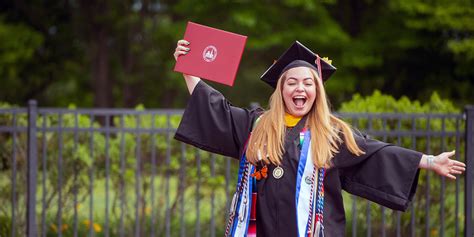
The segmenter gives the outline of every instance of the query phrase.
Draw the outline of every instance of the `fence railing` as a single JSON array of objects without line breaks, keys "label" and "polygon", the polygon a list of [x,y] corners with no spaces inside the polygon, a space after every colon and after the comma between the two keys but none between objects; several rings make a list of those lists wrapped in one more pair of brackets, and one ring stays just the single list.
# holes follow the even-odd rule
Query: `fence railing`
[{"label": "fence railing", "polygon": [[[223,236],[229,201],[236,179],[237,161],[202,151],[174,140],[173,136],[183,110],[79,109],[39,108],[33,100],[26,108],[0,109],[0,216],[0,236]],[[456,149],[455,158],[466,162],[468,166],[465,175],[455,181],[449,181],[427,172],[421,172],[417,194],[409,211],[404,213],[393,211],[346,193],[344,195],[348,236],[473,236],[473,215],[474,115],[474,107],[467,107],[464,114],[339,114],[356,128],[381,140],[430,154]]]}]

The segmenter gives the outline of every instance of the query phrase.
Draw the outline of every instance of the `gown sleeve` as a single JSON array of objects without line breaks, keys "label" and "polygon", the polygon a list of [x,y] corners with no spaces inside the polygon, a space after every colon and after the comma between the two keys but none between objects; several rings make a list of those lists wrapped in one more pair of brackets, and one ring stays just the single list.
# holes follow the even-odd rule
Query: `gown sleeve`
[{"label": "gown sleeve", "polygon": [[365,135],[354,134],[356,141],[359,146],[365,153],[364,155],[356,156],[349,152],[345,145],[341,145],[339,153],[334,157],[333,162],[334,166],[339,169],[339,174],[341,182],[341,188],[350,193],[362,197],[387,207],[396,210],[405,211],[408,207],[416,191],[419,174],[419,163],[422,157],[422,153],[372,139]]},{"label": "gown sleeve", "polygon": [[215,153],[239,159],[243,148],[251,130],[254,120],[264,111],[259,108],[253,110],[249,110],[233,106],[229,101],[227,101],[221,93],[211,87],[201,80],[196,86],[188,103],[179,126],[175,135],[175,139],[187,143],[204,150]]}]

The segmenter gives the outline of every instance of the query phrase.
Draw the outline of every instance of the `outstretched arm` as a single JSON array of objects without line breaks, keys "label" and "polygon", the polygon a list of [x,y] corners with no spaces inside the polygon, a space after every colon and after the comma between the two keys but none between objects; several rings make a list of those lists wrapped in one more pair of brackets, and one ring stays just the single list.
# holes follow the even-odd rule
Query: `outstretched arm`
[{"label": "outstretched arm", "polygon": [[[174,57],[177,62],[180,55],[186,55],[190,50],[189,46],[190,44],[188,41],[184,40],[180,40],[177,42],[177,46],[174,53]],[[192,94],[194,90],[194,89],[201,79],[198,77],[185,74],[182,75],[185,79],[188,90],[190,94]]]},{"label": "outstretched arm", "polygon": [[417,186],[420,168],[434,171],[438,174],[454,180],[456,174],[461,174],[465,169],[465,165],[461,162],[450,159],[455,153],[451,152],[442,153],[437,156],[433,156],[425,155],[419,152],[372,139],[365,135],[353,134],[356,141],[360,148],[366,152],[363,156],[356,157],[350,153],[346,146],[342,146],[338,153],[333,159],[334,167],[339,168],[338,170],[341,181],[341,187],[350,193],[354,194],[390,208],[397,210],[405,211],[408,207],[415,194]]},{"label": "outstretched arm", "polygon": [[444,152],[436,156],[428,155],[423,155],[421,159],[419,164],[419,168],[421,168],[434,171],[441,176],[444,176],[451,179],[457,179],[454,175],[458,174],[462,174],[465,170],[466,165],[462,162],[455,160],[449,158],[454,155],[455,151],[450,152]]}]

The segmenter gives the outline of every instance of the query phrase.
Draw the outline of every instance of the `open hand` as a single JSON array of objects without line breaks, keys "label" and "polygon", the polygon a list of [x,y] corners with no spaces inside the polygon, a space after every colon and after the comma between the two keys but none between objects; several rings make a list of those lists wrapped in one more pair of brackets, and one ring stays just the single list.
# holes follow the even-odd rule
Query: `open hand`
[{"label": "open hand", "polygon": [[435,156],[432,168],[437,174],[441,175],[454,180],[457,178],[453,175],[462,174],[465,170],[466,165],[462,162],[455,160],[449,158],[454,155],[456,151],[451,151],[453,152],[444,152],[440,154],[437,156]]},{"label": "open hand", "polygon": [[184,40],[180,40],[177,42],[177,46],[173,55],[174,55],[175,60],[177,61],[179,56],[187,54],[189,52],[190,48],[188,47],[190,43],[188,41]]}]

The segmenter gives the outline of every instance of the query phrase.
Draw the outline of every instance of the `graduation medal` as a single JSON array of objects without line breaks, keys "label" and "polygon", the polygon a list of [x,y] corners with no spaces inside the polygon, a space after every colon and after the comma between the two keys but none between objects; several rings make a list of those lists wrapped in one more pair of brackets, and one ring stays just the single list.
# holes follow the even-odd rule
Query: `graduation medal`
[{"label": "graduation medal", "polygon": [[276,179],[280,179],[284,174],[284,172],[283,168],[282,168],[279,166],[278,166],[273,170],[273,174],[272,172],[274,178]]}]

